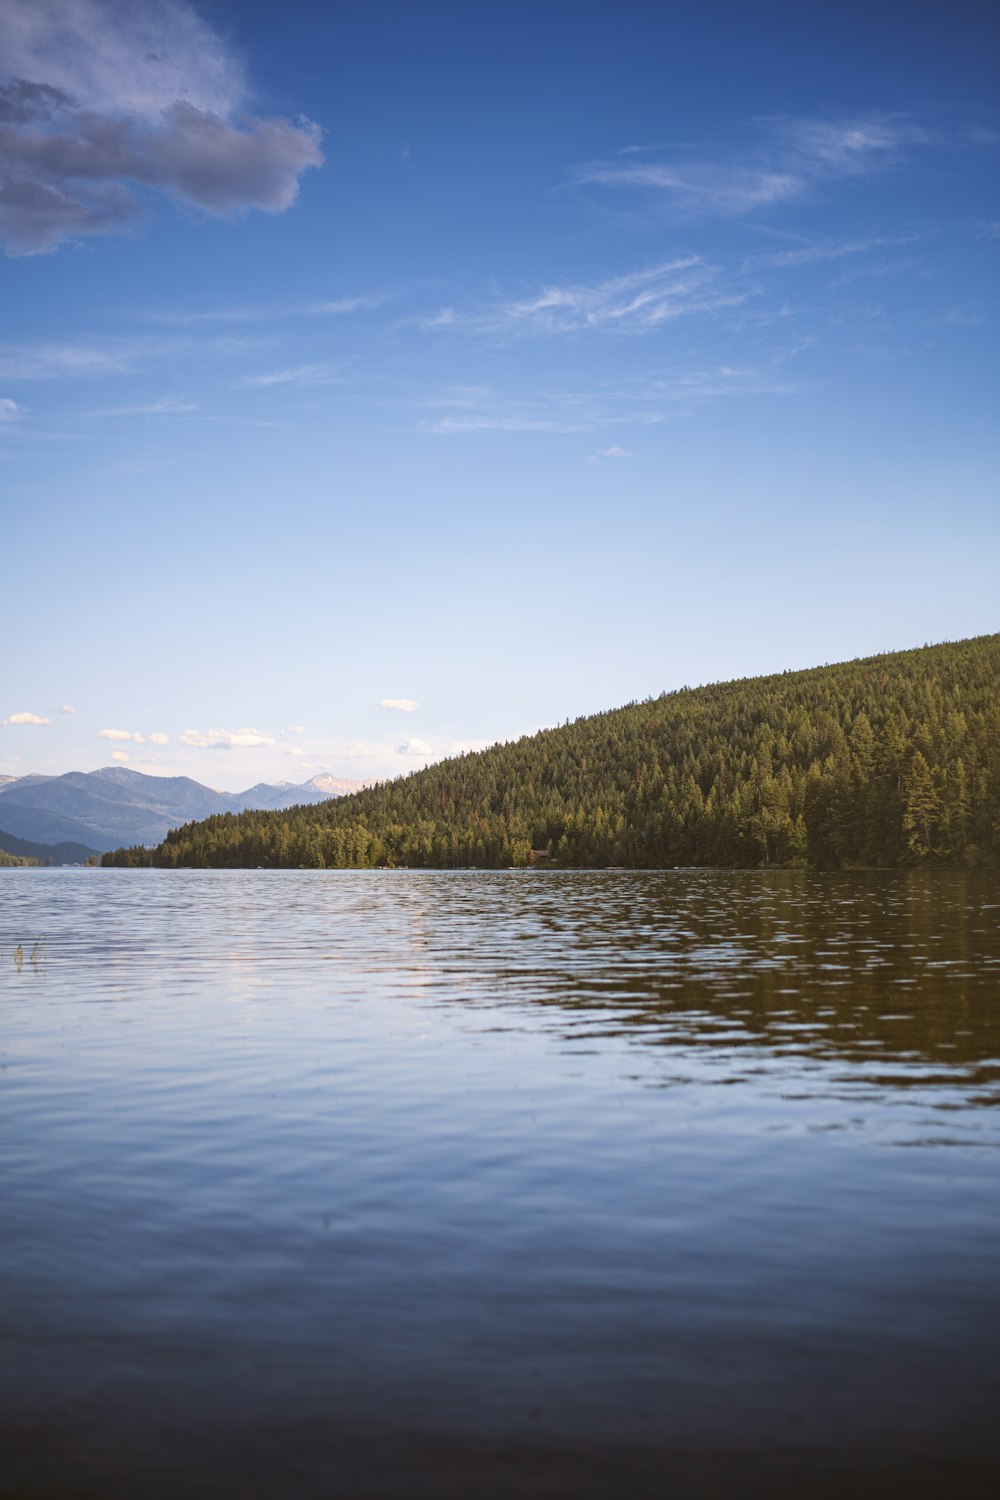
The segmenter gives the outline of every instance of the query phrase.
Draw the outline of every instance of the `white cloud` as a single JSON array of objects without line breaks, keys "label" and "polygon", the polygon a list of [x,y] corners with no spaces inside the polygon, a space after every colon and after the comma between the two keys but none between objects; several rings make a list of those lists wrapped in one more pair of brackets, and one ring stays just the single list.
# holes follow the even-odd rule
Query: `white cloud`
[{"label": "white cloud", "polygon": [[11,398],[0,398],[0,423],[5,423],[17,420],[23,415],[23,408]]},{"label": "white cloud", "polygon": [[218,729],[199,730],[187,729],[180,735],[178,743],[188,747],[212,749],[251,748],[275,746],[275,738],[266,735],[256,729],[242,728],[234,731]]},{"label": "white cloud", "polygon": [[169,736],[161,732],[155,732],[149,734],[147,738],[151,744],[162,746],[169,744]]},{"label": "white cloud", "polygon": [[140,211],[133,185],[152,187],[218,216],[254,208],[281,213],[296,199],[300,174],[322,163],[319,128],[310,121],[254,117],[247,108],[248,90],[240,65],[221,39],[185,0],[5,0],[0,10],[0,48],[8,78],[0,90],[0,233],[11,255],[50,251],[70,237],[118,231],[134,224]]},{"label": "white cloud", "polygon": [[11,725],[47,725],[51,722],[47,717],[39,716],[33,713],[26,711],[21,711],[13,714],[5,723]]},{"label": "white cloud", "polygon": [[118,762],[127,762],[130,758],[127,752],[120,750],[116,750],[111,753],[112,759]]},{"label": "white cloud", "polygon": [[299,758],[306,756],[309,753],[302,747],[296,746],[286,748],[285,754],[292,757]]},{"label": "white cloud", "polygon": [[424,739],[417,737],[411,737],[408,741],[396,747],[397,754],[412,756],[426,756],[432,753],[430,745]]},{"label": "white cloud", "polygon": [[62,714],[76,715],[76,709],[69,705],[64,705],[58,710]]},{"label": "white cloud", "polygon": [[307,731],[306,727],[302,725],[291,725],[288,732],[297,735],[305,735]]},{"label": "white cloud", "polygon": [[222,42],[183,0],[157,0],[157,4],[110,4],[103,0],[5,0],[1,29],[7,71],[12,77],[34,80],[73,94],[82,108],[100,114],[112,100],[125,112],[153,121],[182,96],[195,107],[225,115],[239,106],[246,91],[242,71]]},{"label": "white cloud", "polygon": [[406,698],[387,698],[379,700],[378,707],[384,710],[394,710],[409,713],[415,712],[419,706],[416,701]]},{"label": "white cloud", "polygon": [[114,728],[107,728],[98,732],[96,737],[116,742],[133,741],[138,744],[145,743],[145,737],[141,734]]},{"label": "white cloud", "polygon": [[632,451],[617,445],[613,445],[588,456],[587,462],[596,463],[611,459],[631,459],[633,455]]}]

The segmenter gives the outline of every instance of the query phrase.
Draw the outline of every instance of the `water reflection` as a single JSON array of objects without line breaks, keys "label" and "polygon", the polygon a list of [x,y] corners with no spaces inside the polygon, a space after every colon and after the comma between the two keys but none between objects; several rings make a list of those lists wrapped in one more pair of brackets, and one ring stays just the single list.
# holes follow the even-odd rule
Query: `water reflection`
[{"label": "water reflection", "polygon": [[[995,876],[973,871],[837,874],[798,872],[76,872],[44,892],[55,938],[13,947],[14,967],[66,983],[83,974],[91,991],[135,1000],[144,975],[228,971],[238,982],[256,983],[267,973],[319,978],[334,992],[363,978],[369,991],[394,990],[431,1003],[545,1007],[570,1038],[627,1035],[640,1042],[735,1049],[764,1046],[776,1056],[837,1056],[858,1064],[907,1067],[884,1076],[902,1087],[919,1075],[912,1065],[932,1066],[987,1091],[1000,1077],[1000,892]],[[0,910],[9,932],[39,887],[20,872],[4,872]]]},{"label": "water reflection", "polygon": [[0,1323],[16,1360],[0,1366],[1,1488],[12,1494],[318,1496],[560,1496],[876,1495],[998,1492],[996,1323],[1000,1282],[1000,1210],[996,1190],[1000,1073],[998,880],[974,871],[819,876],[803,872],[208,872],[5,870],[0,873],[0,971]]},{"label": "water reflection", "polygon": [[[602,1015],[605,1032],[621,1028],[655,1043],[682,1034],[687,1042],[728,1049],[764,1043],[775,1055],[835,1055],[860,1063],[931,1063],[983,1086],[1000,1078],[1000,943],[991,878],[960,872],[913,873],[902,876],[821,876],[786,872],[761,875],[672,874],[664,876],[609,878],[594,901],[592,878],[540,876],[541,894],[521,913],[514,936],[530,940],[530,963],[513,965],[497,954],[499,979],[543,1004]],[[914,1074],[899,1070],[893,1079],[903,1087]],[[574,901],[576,879],[587,886]]]}]

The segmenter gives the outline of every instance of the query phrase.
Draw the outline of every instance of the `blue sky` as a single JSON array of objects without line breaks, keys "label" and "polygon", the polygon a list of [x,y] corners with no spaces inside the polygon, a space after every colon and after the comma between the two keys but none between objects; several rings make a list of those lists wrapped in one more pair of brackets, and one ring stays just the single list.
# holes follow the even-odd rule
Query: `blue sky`
[{"label": "blue sky", "polygon": [[0,678],[0,775],[124,765],[234,789],[262,780],[395,775],[447,754],[687,684],[803,666],[996,630],[998,593],[997,253],[1000,248],[998,29],[989,7],[598,4],[211,3],[6,0],[0,12],[0,230],[5,248],[0,346],[0,470],[6,631]]}]

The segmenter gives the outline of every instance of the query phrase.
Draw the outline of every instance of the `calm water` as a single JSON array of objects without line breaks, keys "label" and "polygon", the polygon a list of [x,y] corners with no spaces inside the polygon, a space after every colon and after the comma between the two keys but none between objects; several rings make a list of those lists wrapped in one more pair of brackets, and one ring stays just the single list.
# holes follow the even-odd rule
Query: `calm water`
[{"label": "calm water", "polygon": [[974,874],[190,872],[0,871],[0,1494],[7,1496],[493,1496],[994,1495],[1000,1492],[1000,880]]}]

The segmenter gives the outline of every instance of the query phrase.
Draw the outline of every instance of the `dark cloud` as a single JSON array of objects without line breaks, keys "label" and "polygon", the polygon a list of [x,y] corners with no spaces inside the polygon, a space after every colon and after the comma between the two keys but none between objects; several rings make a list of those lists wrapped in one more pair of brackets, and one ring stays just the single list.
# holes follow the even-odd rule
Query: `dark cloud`
[{"label": "dark cloud", "polygon": [[88,200],[72,196],[55,183],[19,178],[0,182],[0,237],[9,255],[28,255],[51,249],[71,236],[100,234],[127,228],[136,218],[137,206],[132,195],[122,188],[110,187],[101,195],[91,194]]},{"label": "dark cloud", "polygon": [[148,145],[149,181],[171,189],[209,212],[225,214],[252,208],[278,213],[289,207],[297,197],[299,175],[309,167],[322,164],[319,127],[306,120],[296,124],[282,118],[250,119],[239,128],[211,113],[179,102],[165,116],[165,127]]},{"label": "dark cloud", "polygon": [[22,124],[49,116],[70,103],[69,97],[61,90],[46,84],[34,83],[18,78],[6,80],[0,84],[0,124]]},{"label": "dark cloud", "polygon": [[[10,256],[50,251],[69,238],[125,230],[140,218],[141,188],[162,192],[213,215],[228,216],[255,209],[278,214],[294,203],[303,171],[322,163],[319,127],[309,121],[259,117],[240,109],[238,79],[220,41],[183,2],[125,11],[103,0],[48,0],[41,10],[14,0],[0,31],[26,74],[0,80],[0,239]],[[83,100],[63,87],[68,71],[59,48],[72,34],[78,46]],[[136,37],[160,34],[169,46],[162,58],[154,48],[138,54]],[[62,17],[63,33],[53,28]]]}]

